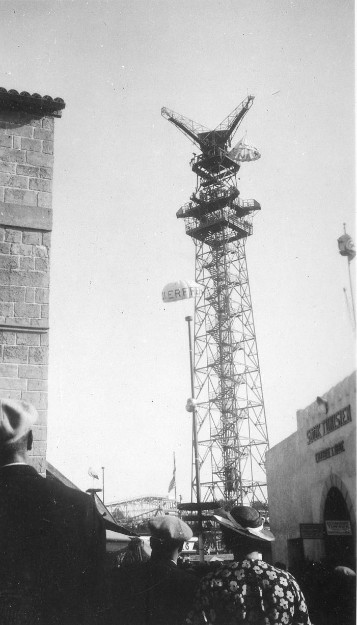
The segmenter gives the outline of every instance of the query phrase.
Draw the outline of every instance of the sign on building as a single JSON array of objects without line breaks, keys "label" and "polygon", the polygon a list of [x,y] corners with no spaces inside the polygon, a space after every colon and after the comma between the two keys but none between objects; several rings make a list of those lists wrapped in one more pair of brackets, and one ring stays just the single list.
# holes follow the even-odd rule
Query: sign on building
[{"label": "sign on building", "polygon": [[328,535],[337,536],[347,536],[352,535],[351,526],[349,520],[326,520],[326,530]]},{"label": "sign on building", "polygon": [[303,539],[324,539],[324,528],[323,524],[315,523],[306,523],[304,524],[300,524],[300,537]]}]

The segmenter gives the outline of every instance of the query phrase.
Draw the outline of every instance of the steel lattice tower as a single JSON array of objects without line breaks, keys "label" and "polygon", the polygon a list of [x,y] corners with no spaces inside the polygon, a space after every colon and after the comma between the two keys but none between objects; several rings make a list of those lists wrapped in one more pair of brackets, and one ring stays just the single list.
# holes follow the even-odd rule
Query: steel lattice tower
[{"label": "steel lattice tower", "polygon": [[[253,148],[241,144],[230,150],[231,140],[237,128],[253,102],[253,96],[249,96],[214,130],[210,130],[166,108],[162,108],[162,114],[200,147],[201,154],[195,155],[190,164],[197,177],[197,186],[188,203],[179,209],[176,216],[184,219],[186,232],[195,242],[195,280],[203,286],[203,293],[195,301],[194,346],[194,377],[198,442],[202,501],[232,500],[244,504],[267,504],[265,462],[265,454],[268,448],[268,437],[245,249],[246,239],[252,232],[252,217],[261,206],[254,200],[240,200],[236,177],[242,160],[254,160],[261,155]],[[192,500],[196,494],[196,477],[192,470]]]}]

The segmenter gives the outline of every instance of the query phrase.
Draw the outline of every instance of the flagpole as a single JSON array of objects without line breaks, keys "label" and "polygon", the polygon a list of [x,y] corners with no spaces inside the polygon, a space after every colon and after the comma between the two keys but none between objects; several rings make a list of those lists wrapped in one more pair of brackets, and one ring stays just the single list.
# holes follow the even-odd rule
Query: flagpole
[{"label": "flagpole", "polygon": [[348,298],[346,293],[346,289],[343,289],[346,299],[348,313],[351,319],[351,307],[352,309],[352,319],[353,331],[356,332],[356,314],[354,294],[353,290],[351,274],[351,269],[350,265],[352,260],[355,258],[356,254],[355,248],[352,239],[346,231],[346,224],[344,221],[343,226],[343,235],[337,239],[338,247],[341,256],[346,256],[347,260],[347,265],[348,277],[350,285],[350,292],[351,306],[349,305]]},{"label": "flagpole", "polygon": [[352,327],[353,329],[353,320],[351,311],[351,307],[349,301],[349,299],[346,288],[344,287],[343,286],[343,290],[345,297],[346,307]]},{"label": "flagpole", "polygon": [[105,467],[101,467],[102,471],[102,501],[104,505],[104,475]]},{"label": "flagpole", "polygon": [[177,506],[177,498],[176,481],[176,465],[175,456],[175,452],[173,452],[174,466],[174,473],[175,477],[174,488],[175,502]]},{"label": "flagpole", "polygon": [[350,258],[347,259],[348,265],[348,269],[350,288],[351,296],[352,308],[354,324],[354,328],[356,331],[356,316],[354,300],[354,294],[352,284],[351,274],[350,265]]},{"label": "flagpole", "polygon": [[[348,271],[350,288],[351,298],[353,316],[354,328],[355,331],[356,329],[356,316],[354,300],[354,294],[352,284],[351,273],[350,269],[351,255],[347,254],[347,257]],[[346,224],[344,221],[343,225],[344,231],[344,235],[346,235]],[[354,257],[353,255],[352,258]]]}]

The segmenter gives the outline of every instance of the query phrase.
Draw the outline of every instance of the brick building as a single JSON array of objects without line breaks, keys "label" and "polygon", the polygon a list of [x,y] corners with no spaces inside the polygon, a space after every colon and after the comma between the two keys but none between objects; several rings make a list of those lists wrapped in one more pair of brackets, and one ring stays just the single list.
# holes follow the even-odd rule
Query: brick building
[{"label": "brick building", "polygon": [[47,382],[48,378],[50,254],[52,222],[52,198],[54,119],[60,117],[65,104],[62,99],[44,96],[0,88],[0,396],[28,400],[38,408],[40,419],[34,431],[34,446],[32,451],[31,464],[45,476],[47,408]]}]

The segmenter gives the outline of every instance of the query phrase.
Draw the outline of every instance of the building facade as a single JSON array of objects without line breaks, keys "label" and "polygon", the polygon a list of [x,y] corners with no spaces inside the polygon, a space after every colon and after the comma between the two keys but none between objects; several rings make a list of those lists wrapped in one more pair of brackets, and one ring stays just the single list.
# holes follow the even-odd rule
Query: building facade
[{"label": "building facade", "polygon": [[47,381],[48,377],[50,257],[52,222],[52,189],[54,149],[54,119],[60,117],[65,104],[61,98],[55,98],[0,88],[0,396],[30,401],[39,411],[39,420],[34,429],[34,445],[31,454],[31,463],[42,475],[46,473],[47,406]]},{"label": "building facade", "polygon": [[289,568],[294,568],[307,559],[313,561],[327,560],[336,565],[346,565],[355,569],[356,517],[356,373],[354,372],[306,408],[297,412],[297,431],[271,449],[267,455],[267,476],[270,522],[271,528],[276,538],[273,544],[273,559],[287,564]]}]

